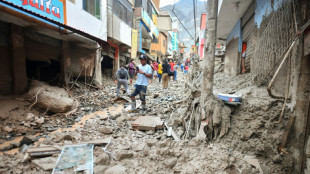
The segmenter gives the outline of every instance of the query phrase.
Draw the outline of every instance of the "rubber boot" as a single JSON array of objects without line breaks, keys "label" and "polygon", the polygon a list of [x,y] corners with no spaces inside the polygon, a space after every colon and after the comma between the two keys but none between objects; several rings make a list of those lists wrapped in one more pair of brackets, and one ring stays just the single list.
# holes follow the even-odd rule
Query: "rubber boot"
[{"label": "rubber boot", "polygon": [[131,110],[128,111],[130,112],[134,112],[136,109],[136,100],[132,100],[131,105]]},{"label": "rubber boot", "polygon": [[141,114],[145,115],[147,111],[146,108],[146,104],[142,104],[142,109]]}]

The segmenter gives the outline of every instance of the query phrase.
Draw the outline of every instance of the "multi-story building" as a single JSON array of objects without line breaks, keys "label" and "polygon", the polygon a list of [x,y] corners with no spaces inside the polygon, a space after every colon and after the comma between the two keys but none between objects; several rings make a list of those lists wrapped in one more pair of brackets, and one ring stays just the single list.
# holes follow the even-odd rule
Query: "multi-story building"
[{"label": "multi-story building", "polygon": [[[160,11],[158,16],[157,17],[158,24],[157,25],[159,32],[160,32],[159,37],[158,43],[155,42],[151,44],[151,55],[156,59],[154,60],[160,61],[162,62],[166,57],[172,54],[172,50],[170,52],[169,54],[168,49],[168,38],[170,37],[170,44],[171,42],[171,36],[169,36],[168,31],[171,31],[172,29],[172,21],[169,12],[165,11]],[[173,49],[171,44],[171,48],[169,49]]]},{"label": "multi-story building", "polygon": [[23,0],[25,1],[5,0],[0,2],[1,9],[0,12],[0,40],[1,46],[0,51],[1,55],[0,62],[0,94],[19,94],[25,92],[28,86],[28,79],[35,79],[57,85],[62,84],[67,84],[75,76],[93,76],[96,83],[101,84],[101,68],[100,64],[101,56],[101,50],[100,45],[104,45],[107,41],[107,25],[106,0],[94,0],[90,1],[84,0],[61,0],[39,1]]},{"label": "multi-story building", "polygon": [[137,31],[137,48],[133,48],[132,50],[137,50],[137,53],[145,53],[150,56],[148,58],[152,58],[149,54],[150,47],[152,42],[156,42],[157,43],[159,39],[159,32],[157,26],[156,27],[157,20],[159,1],[155,1],[157,5],[156,6],[152,0],[135,0],[134,7],[135,7],[134,12],[134,27]]},{"label": "multi-story building", "polygon": [[102,65],[106,69],[105,71],[116,73],[120,66],[124,66],[130,61],[131,53],[130,51],[132,43],[132,36],[133,14],[133,5],[131,1],[125,0],[108,0],[108,41],[109,45],[107,45],[108,54],[104,55]]}]

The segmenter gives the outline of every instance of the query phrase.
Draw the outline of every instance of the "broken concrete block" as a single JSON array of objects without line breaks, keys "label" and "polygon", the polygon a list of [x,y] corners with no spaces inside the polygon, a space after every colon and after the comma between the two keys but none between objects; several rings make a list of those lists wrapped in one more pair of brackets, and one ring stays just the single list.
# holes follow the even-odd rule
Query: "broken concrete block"
[{"label": "broken concrete block", "polygon": [[140,116],[131,124],[133,129],[140,130],[152,130],[154,131],[159,129],[163,129],[163,122],[160,117],[148,116]]},{"label": "broken concrete block", "polygon": [[32,160],[32,164],[33,163],[45,171],[49,171],[53,169],[55,167],[57,160],[57,158],[53,157],[45,157],[47,158],[35,159],[37,160]]},{"label": "broken concrete block", "polygon": [[95,144],[93,145],[98,146],[107,145],[111,140],[111,138],[104,138],[106,139],[102,139],[94,140],[86,142],[86,144]]},{"label": "broken concrete block", "polygon": [[38,124],[40,124],[44,123],[44,117],[42,117],[36,120],[34,121]]},{"label": "broken concrete block", "polygon": [[27,113],[26,118],[27,121],[31,121],[34,120],[35,115],[31,113]]}]

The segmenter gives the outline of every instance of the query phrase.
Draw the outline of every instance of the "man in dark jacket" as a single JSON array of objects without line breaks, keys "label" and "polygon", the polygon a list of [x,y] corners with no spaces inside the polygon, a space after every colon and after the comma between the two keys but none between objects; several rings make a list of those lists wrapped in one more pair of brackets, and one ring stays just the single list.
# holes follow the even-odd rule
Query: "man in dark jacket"
[{"label": "man in dark jacket", "polygon": [[167,89],[168,88],[168,84],[169,78],[168,73],[169,73],[171,68],[167,61],[168,60],[165,60],[162,66],[163,71],[162,78],[162,83],[163,89]]}]

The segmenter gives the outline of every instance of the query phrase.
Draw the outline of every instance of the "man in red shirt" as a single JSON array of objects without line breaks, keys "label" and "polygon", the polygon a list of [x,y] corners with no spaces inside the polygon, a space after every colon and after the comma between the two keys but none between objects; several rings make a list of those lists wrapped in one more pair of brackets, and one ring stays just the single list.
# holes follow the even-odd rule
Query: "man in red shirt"
[{"label": "man in red shirt", "polygon": [[[174,64],[170,59],[169,63],[170,67],[170,71],[173,72],[174,72]],[[174,76],[172,76],[172,79],[174,79]],[[171,80],[170,77],[169,79]]]}]

